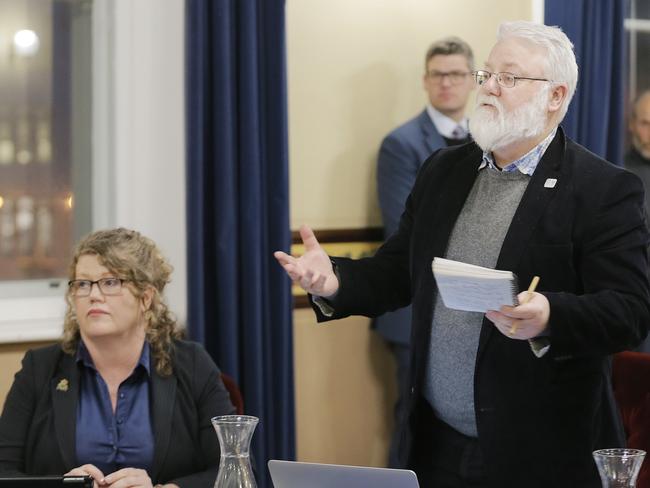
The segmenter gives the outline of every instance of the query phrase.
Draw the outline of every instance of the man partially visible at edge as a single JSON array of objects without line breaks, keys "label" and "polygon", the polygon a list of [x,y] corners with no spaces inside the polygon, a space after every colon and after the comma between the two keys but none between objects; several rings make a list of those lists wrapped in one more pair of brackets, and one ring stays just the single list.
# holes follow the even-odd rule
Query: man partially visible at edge
[{"label": "man partially visible at edge", "polygon": [[[625,156],[625,168],[639,176],[643,182],[645,187],[645,198],[646,218],[650,217],[650,89],[641,92],[636,98],[632,106],[631,116],[629,122],[629,128],[632,138],[632,146]],[[636,349],[641,352],[650,353],[650,336]]]}]

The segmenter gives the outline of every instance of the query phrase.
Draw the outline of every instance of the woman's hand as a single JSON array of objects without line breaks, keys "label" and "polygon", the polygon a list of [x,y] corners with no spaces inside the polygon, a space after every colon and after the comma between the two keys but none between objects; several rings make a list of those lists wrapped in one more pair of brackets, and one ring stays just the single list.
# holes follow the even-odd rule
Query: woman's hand
[{"label": "woman's hand", "polygon": [[104,477],[103,473],[95,466],[91,464],[86,464],[79,467],[73,469],[66,473],[65,472],[65,476],[92,476],[94,480],[93,488],[100,488],[100,482]]},{"label": "woman's hand", "polygon": [[120,488],[153,488],[152,481],[145,470],[136,468],[124,468],[106,476],[101,482],[101,487]]},{"label": "woman's hand", "polygon": [[153,486],[152,481],[145,470],[134,468],[124,468],[106,476],[95,466],[91,464],[87,464],[82,466],[75,468],[64,475],[67,476],[84,476],[89,475],[93,477],[94,481],[94,488],[180,488],[174,484],[157,485]]}]

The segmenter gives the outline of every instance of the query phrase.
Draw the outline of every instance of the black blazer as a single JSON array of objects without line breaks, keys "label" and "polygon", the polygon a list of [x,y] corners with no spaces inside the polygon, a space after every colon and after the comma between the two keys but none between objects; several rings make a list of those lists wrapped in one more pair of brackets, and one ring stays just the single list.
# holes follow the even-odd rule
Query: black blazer
[{"label": "black blazer", "polygon": [[[150,474],[153,483],[174,482],[182,488],[211,486],[215,482],[220,453],[218,440],[210,420],[214,416],[235,413],[229,395],[222,382],[219,370],[207,353],[199,344],[183,341],[175,341],[173,351],[173,374],[168,377],[158,376],[152,363],[151,392],[152,423],[155,443],[153,464]],[[75,453],[75,434],[80,372],[74,357],[63,352],[58,345],[27,351],[7,397],[0,422],[0,474],[60,475],[78,466]],[[60,386],[62,380],[67,380],[67,389]]]},{"label": "black blazer", "polygon": [[[498,259],[497,268],[516,272],[522,291],[536,274],[542,277],[538,289],[550,300],[550,351],[541,358],[534,357],[526,341],[513,340],[499,333],[486,318],[482,323],[474,377],[475,406],[479,440],[491,484],[500,487],[600,487],[591,453],[594,449],[623,445],[624,438],[610,384],[610,354],[637,345],[645,336],[650,322],[647,247],[649,240],[644,213],[644,190],[639,178],[601,159],[568,139],[560,128],[530,180],[508,230]],[[419,175],[401,219],[399,230],[373,257],[355,261],[335,258],[341,285],[333,304],[335,319],[353,314],[372,316],[413,303],[410,397],[400,455],[406,465],[410,458],[426,366],[436,287],[431,270],[432,257],[444,256],[451,231],[476,178],[482,152],[473,142],[459,147],[442,149],[429,158]],[[315,307],[319,321],[329,320]]]}]

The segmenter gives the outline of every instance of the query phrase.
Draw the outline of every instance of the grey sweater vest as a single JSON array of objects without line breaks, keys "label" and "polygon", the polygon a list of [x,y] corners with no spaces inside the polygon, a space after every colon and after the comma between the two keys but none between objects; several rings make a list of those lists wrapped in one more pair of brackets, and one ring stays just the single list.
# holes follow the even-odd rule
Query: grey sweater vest
[{"label": "grey sweater vest", "polygon": [[[425,383],[424,394],[438,418],[465,435],[473,437],[478,436],[474,406],[474,373],[483,313],[459,311],[446,308],[438,295],[434,306],[431,338]],[[518,205],[531,177],[517,171],[505,173],[486,167],[480,171],[452,231],[445,258],[451,259],[494,269],[506,234]]]}]

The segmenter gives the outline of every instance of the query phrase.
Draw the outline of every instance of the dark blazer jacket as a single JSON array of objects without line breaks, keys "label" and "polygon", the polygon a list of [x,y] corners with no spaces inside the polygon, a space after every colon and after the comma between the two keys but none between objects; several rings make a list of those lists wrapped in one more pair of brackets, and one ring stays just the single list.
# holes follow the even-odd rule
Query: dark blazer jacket
[{"label": "dark blazer jacket", "polygon": [[[650,215],[650,159],[644,158],[633,146],[626,155],[624,160],[625,168],[638,176],[642,181],[646,190],[645,197],[645,202],[646,216]],[[650,353],[650,335],[636,350],[640,352]]]},{"label": "dark blazer jacket", "polygon": [[[538,288],[550,301],[550,351],[541,358],[534,357],[527,342],[504,337],[487,319],[483,321],[476,360],[474,384],[476,417],[480,442],[490,483],[496,487],[559,488],[600,487],[591,453],[594,449],[622,445],[624,441],[610,382],[610,354],[633,347],[645,337],[650,322],[647,247],[649,238],[644,216],[643,186],[635,175],[607,163],[565,137],[561,128],[540,162],[522,198],[508,230],[496,268],[515,271],[522,291],[536,274],[542,277]],[[418,425],[418,409],[423,385],[436,287],[430,266],[434,256],[444,256],[451,231],[477,175],[482,152],[473,142],[459,147],[442,149],[429,158],[419,175],[401,219],[399,230],[373,257],[360,260],[334,258],[342,285],[333,303],[334,315],[326,318],[315,306],[319,321],[355,314],[373,316],[413,302],[411,388],[401,452],[405,465],[411,460],[412,434]]]},{"label": "dark blazer jacket", "polygon": [[[211,418],[218,415],[232,414],[235,410],[221,379],[219,370],[207,353],[199,344],[183,341],[174,341],[173,374],[168,377],[158,376],[152,363],[151,394],[152,423],[155,441],[153,466],[150,473],[153,483],[174,482],[181,487],[200,488],[214,485],[220,454],[218,439],[211,423]],[[75,433],[80,374],[74,357],[63,352],[58,344],[27,352],[6,400],[0,422],[0,474],[61,475],[78,466],[75,453]]]},{"label": "dark blazer jacket", "polygon": [[[446,146],[444,139],[438,132],[427,111],[423,110],[420,114],[395,129],[384,138],[379,151],[377,166],[377,189],[384,230],[384,237],[387,238],[397,230],[406,200],[412,189],[418,172],[426,159],[436,150]],[[411,307],[408,306],[379,316],[373,322],[373,326],[386,340],[408,346],[410,338]]]}]

